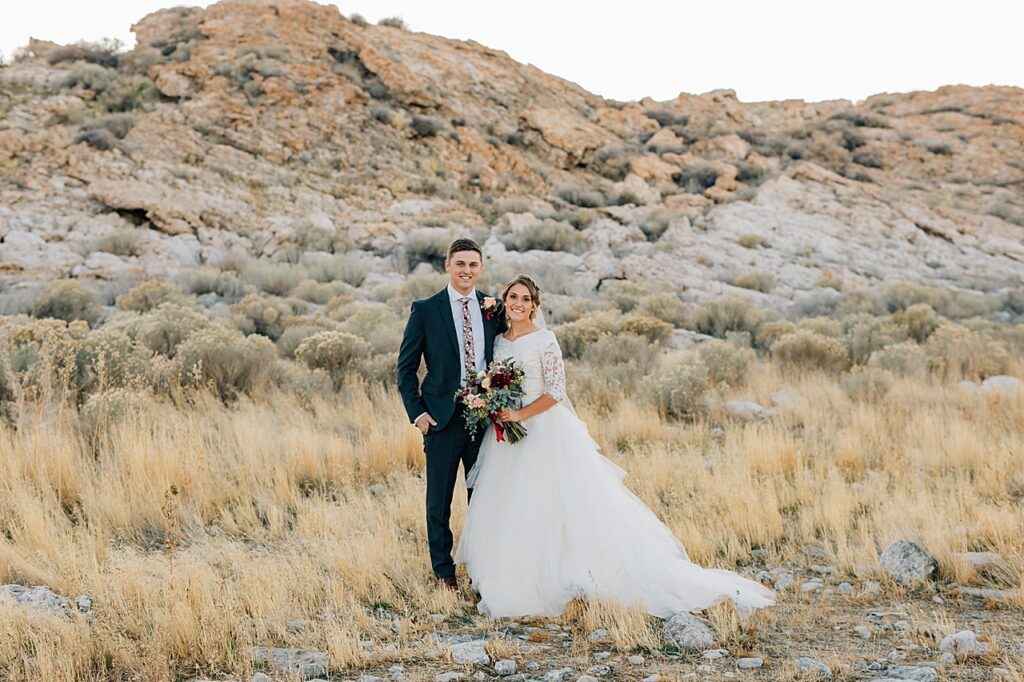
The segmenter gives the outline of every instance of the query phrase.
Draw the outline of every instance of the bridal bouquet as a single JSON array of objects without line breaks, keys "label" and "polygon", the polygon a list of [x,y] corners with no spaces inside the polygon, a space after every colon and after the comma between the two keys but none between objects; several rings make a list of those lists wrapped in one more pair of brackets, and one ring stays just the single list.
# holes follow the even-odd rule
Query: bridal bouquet
[{"label": "bridal bouquet", "polygon": [[502,361],[493,361],[486,369],[468,377],[466,384],[456,391],[456,400],[464,405],[466,409],[465,417],[467,431],[474,437],[481,423],[488,419],[493,419],[496,438],[499,442],[506,440],[512,445],[520,441],[527,435],[526,429],[519,422],[502,422],[497,419],[499,411],[518,408],[520,404],[524,371],[510,358]]}]

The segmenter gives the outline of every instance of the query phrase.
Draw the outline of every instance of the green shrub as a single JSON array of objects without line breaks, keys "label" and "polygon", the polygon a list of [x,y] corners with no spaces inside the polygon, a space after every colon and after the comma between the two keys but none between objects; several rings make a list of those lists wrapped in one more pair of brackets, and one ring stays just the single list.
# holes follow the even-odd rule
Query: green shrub
[{"label": "green shrub", "polygon": [[117,67],[119,54],[123,46],[118,40],[107,39],[97,42],[81,41],[75,44],[60,46],[50,51],[47,60],[50,64],[54,65],[66,62],[80,61],[100,65],[104,67]]},{"label": "green shrub", "polygon": [[115,230],[97,239],[94,245],[95,250],[110,253],[121,256],[130,257],[138,256],[141,252],[139,240],[140,232],[137,230],[129,228]]},{"label": "green shrub", "polygon": [[248,281],[264,292],[279,296],[287,294],[309,275],[305,267],[301,265],[288,263],[271,263],[256,261],[245,266],[241,275]]},{"label": "green shrub", "polygon": [[896,322],[905,328],[907,335],[919,343],[924,342],[938,327],[941,319],[931,306],[925,303],[919,303],[910,306],[895,315]]},{"label": "green shrub", "polygon": [[254,293],[247,295],[238,303],[230,307],[234,314],[236,327],[245,334],[259,334],[276,341],[284,331],[286,324],[286,319],[293,311],[290,305],[284,300]]},{"label": "green shrub", "polygon": [[892,320],[884,317],[878,317],[865,313],[856,313],[845,317],[842,322],[844,331],[845,342],[851,359],[854,364],[861,365],[868,361],[872,353],[885,347],[906,340],[907,336],[905,330]]},{"label": "green shrub", "polygon": [[690,327],[698,332],[724,338],[728,331],[746,331],[756,336],[757,328],[765,318],[765,314],[754,307],[748,299],[733,295],[727,295],[708,301],[691,312],[689,322]]},{"label": "green shrub", "polygon": [[904,310],[916,304],[925,303],[931,305],[934,310],[946,306],[951,298],[948,292],[934,289],[930,287],[904,282],[895,282],[884,285],[880,294],[881,301],[887,312],[894,313]]},{"label": "green shrub", "polygon": [[828,269],[822,271],[818,278],[817,278],[813,286],[820,288],[830,288],[836,291],[841,291],[843,287],[843,278],[835,271]]},{"label": "green shrub", "polygon": [[1016,315],[1024,315],[1024,287],[1019,287],[1007,291],[1002,295],[1003,306],[1006,310]]},{"label": "green shrub", "polygon": [[136,339],[139,344],[153,352],[169,358],[174,357],[178,346],[196,331],[207,327],[211,324],[208,318],[198,311],[174,302],[164,302],[133,320],[124,324],[126,331]]},{"label": "green shrub", "polygon": [[662,345],[672,336],[673,326],[656,318],[639,315],[629,315],[622,320],[620,328],[621,333],[631,334],[646,339],[651,345]]},{"label": "green shrub", "polygon": [[151,355],[147,350],[140,348],[128,334],[118,329],[100,328],[90,333],[81,346],[77,355],[77,372],[76,381],[80,394],[83,395],[108,388],[125,387],[140,388],[147,383]]},{"label": "green shrub", "polygon": [[754,233],[746,233],[739,236],[737,242],[743,247],[749,249],[755,249],[765,247],[767,247],[769,243],[767,238],[762,235]]},{"label": "green shrub", "polygon": [[387,353],[396,352],[400,345],[405,324],[405,320],[401,318],[389,307],[382,305],[375,306],[359,306],[357,310],[347,317],[342,324],[342,330],[366,340],[376,353]]},{"label": "green shrub", "polygon": [[943,321],[938,328],[930,335],[924,346],[928,361],[929,369],[945,379],[967,379],[976,380],[1006,373],[1010,365],[1010,356],[1006,349],[999,343],[961,325]]},{"label": "green shrub", "polygon": [[121,310],[132,311],[143,313],[153,309],[164,303],[170,303],[185,304],[188,300],[182,293],[178,287],[168,282],[149,280],[131,289],[126,293],[117,297],[115,305]]},{"label": "green shrub", "polygon": [[322,318],[313,318],[287,327],[276,342],[279,355],[286,358],[294,359],[297,348],[308,338],[323,331],[337,331],[337,324],[333,320]]},{"label": "green shrub", "polygon": [[644,218],[640,221],[639,226],[649,241],[657,241],[674,221],[684,220],[686,215],[677,209],[658,207],[649,211]]},{"label": "green shrub", "polygon": [[310,277],[319,282],[343,282],[355,287],[361,286],[372,267],[373,261],[372,256],[356,251],[325,256],[321,254],[306,254],[303,259],[303,263]]},{"label": "green shrub", "polygon": [[183,285],[186,291],[199,295],[214,293],[223,298],[228,303],[238,303],[246,294],[246,287],[235,273],[222,271],[214,268],[199,268],[186,271],[183,276]]},{"label": "green shrub", "polygon": [[600,191],[587,189],[577,185],[560,186],[556,191],[556,196],[564,201],[579,207],[588,208],[596,208],[603,207],[607,201],[604,196]]},{"label": "green shrub", "polygon": [[310,368],[324,371],[331,377],[337,387],[343,383],[346,373],[357,371],[358,363],[369,357],[371,353],[371,346],[361,338],[345,332],[327,331],[313,335],[302,342],[296,351],[296,358]]},{"label": "green shrub", "polygon": [[697,161],[688,164],[682,168],[675,178],[678,185],[686,189],[687,193],[700,194],[716,184],[720,172],[714,166],[704,161]]},{"label": "green shrub", "polygon": [[642,297],[634,308],[638,314],[659,319],[676,327],[681,327],[686,319],[686,308],[677,295],[667,292],[661,292]]},{"label": "green shrub", "polygon": [[838,321],[832,319],[824,316],[817,316],[800,320],[797,325],[798,329],[803,329],[834,338],[844,338],[844,333],[843,324]]},{"label": "green shrub", "polygon": [[38,318],[53,318],[70,322],[76,320],[84,320],[91,326],[95,325],[101,314],[97,296],[88,286],[76,280],[59,280],[47,287],[35,300],[32,307],[32,315]]},{"label": "green shrub", "polygon": [[377,23],[380,26],[390,27],[402,30],[407,30],[407,26],[405,22],[401,17],[394,16],[380,19]]},{"label": "green shrub", "polygon": [[603,280],[599,291],[602,298],[611,301],[621,311],[625,313],[633,311],[639,304],[643,298],[649,294],[649,289],[645,285],[625,280],[616,280]]},{"label": "green shrub", "polygon": [[578,359],[583,358],[588,348],[603,336],[616,333],[619,328],[618,316],[612,313],[603,313],[587,317],[559,326],[555,332],[562,352],[565,357],[571,359]]},{"label": "green shrub", "polygon": [[549,219],[532,223],[521,228],[515,233],[508,236],[504,241],[507,247],[517,251],[539,250],[560,252],[581,253],[586,250],[587,242],[584,236],[568,223]]},{"label": "green shrub", "polygon": [[839,340],[810,331],[799,329],[793,333],[782,336],[772,345],[771,354],[787,369],[796,370],[817,369],[833,372],[840,372],[848,368],[850,363],[846,349]]},{"label": "green shrub", "polygon": [[410,265],[420,262],[427,262],[439,267],[443,264],[447,256],[447,248],[454,238],[452,233],[446,229],[433,227],[421,227],[409,231],[407,238],[407,244],[410,260]]},{"label": "green shrub", "polygon": [[774,286],[774,276],[769,273],[763,272],[749,272],[734,279],[734,285],[743,288],[758,291],[762,293],[769,293]]},{"label": "green shrub", "polygon": [[251,335],[247,337],[236,330],[217,325],[198,330],[178,346],[175,365],[179,379],[183,385],[208,386],[223,400],[233,399],[241,394],[256,394],[268,385],[277,355],[274,345],[265,338]]},{"label": "green shrub", "polygon": [[840,384],[843,390],[852,400],[867,402],[876,402],[882,399],[891,389],[893,382],[893,376],[889,371],[879,368],[869,367],[865,368],[858,368],[842,377]]},{"label": "green shrub", "polygon": [[698,352],[701,362],[707,369],[707,376],[712,385],[724,385],[734,387],[745,385],[750,368],[756,357],[754,351],[746,347],[740,347],[731,343],[721,342],[715,342],[701,346]]},{"label": "green shrub", "polygon": [[410,122],[410,128],[412,129],[414,137],[433,137],[445,131],[448,127],[446,123],[440,119],[435,117],[422,115],[414,115]]},{"label": "green shrub", "polygon": [[674,419],[690,418],[700,413],[703,409],[703,400],[708,388],[708,372],[706,367],[696,359],[690,359],[671,368],[657,379],[648,384],[649,396],[663,417]]},{"label": "green shrub", "polygon": [[793,322],[786,320],[776,320],[763,322],[758,328],[754,338],[757,347],[768,351],[776,341],[783,336],[796,331],[797,327]]},{"label": "green shrub", "polygon": [[928,358],[924,350],[916,343],[912,341],[904,341],[883,348],[872,353],[869,360],[869,366],[882,368],[902,377],[922,377],[928,367]]}]

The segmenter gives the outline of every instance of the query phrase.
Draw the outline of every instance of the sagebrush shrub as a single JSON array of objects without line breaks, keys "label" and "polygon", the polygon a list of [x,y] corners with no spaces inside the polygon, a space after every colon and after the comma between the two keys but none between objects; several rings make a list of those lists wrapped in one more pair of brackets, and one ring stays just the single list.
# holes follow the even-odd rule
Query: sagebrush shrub
[{"label": "sagebrush shrub", "polygon": [[239,330],[246,334],[259,334],[276,341],[284,331],[287,317],[294,311],[287,301],[277,298],[253,293],[247,295],[238,303],[230,307],[234,315],[235,323]]},{"label": "sagebrush shrub", "polygon": [[304,319],[300,322],[290,325],[285,329],[276,342],[276,346],[280,355],[285,358],[294,359],[297,348],[308,338],[323,331],[336,331],[338,326],[336,322],[327,318],[317,317],[308,320]]},{"label": "sagebrush shrub", "polygon": [[944,322],[929,336],[923,347],[928,358],[929,370],[946,379],[967,379],[976,380],[1006,373],[1010,364],[1010,356],[1006,349],[996,341],[956,323]]},{"label": "sagebrush shrub", "polygon": [[561,186],[556,191],[556,196],[564,201],[579,207],[588,208],[597,208],[602,207],[607,203],[602,191],[587,189],[577,185]]},{"label": "sagebrush shrub", "polygon": [[601,313],[581,318],[573,322],[564,324],[558,327],[555,333],[564,356],[571,359],[580,359],[584,356],[589,346],[597,342],[602,336],[616,333],[619,328],[619,320],[617,315],[613,313]]},{"label": "sagebrush shrub", "polygon": [[198,330],[178,346],[175,362],[176,373],[183,386],[211,387],[222,400],[232,399],[241,394],[254,394],[268,385],[277,355],[274,345],[265,338],[253,335],[245,336],[239,331],[219,325],[215,325]]},{"label": "sagebrush shrub", "polygon": [[210,326],[211,322],[205,315],[191,308],[172,302],[164,302],[133,320],[122,323],[127,332],[131,335],[145,348],[168,358],[174,357],[178,346],[196,331]]},{"label": "sagebrush shrub", "polygon": [[401,342],[405,321],[396,314],[391,308],[384,305],[361,306],[348,316],[342,324],[342,330],[366,340],[376,353],[389,353],[397,351]]},{"label": "sagebrush shrub", "polygon": [[302,264],[311,278],[319,282],[342,282],[357,287],[362,284],[373,265],[373,257],[361,252],[355,251],[330,255],[315,253],[308,253],[303,255]]},{"label": "sagebrush shrub", "polygon": [[676,294],[666,292],[661,292],[642,297],[634,309],[638,314],[659,319],[676,327],[682,326],[686,318],[686,307]]},{"label": "sagebrush shrub", "polygon": [[758,327],[754,339],[756,346],[761,349],[769,350],[775,342],[784,335],[792,333],[797,329],[796,324],[788,320],[774,320],[765,322]]},{"label": "sagebrush shrub", "polygon": [[77,356],[75,382],[81,396],[110,387],[140,387],[146,384],[150,365],[150,353],[136,344],[132,338],[122,330],[103,327],[91,332],[80,346]]},{"label": "sagebrush shrub", "polygon": [[752,272],[741,275],[735,278],[734,285],[739,287],[756,291],[763,293],[769,293],[774,286],[774,276],[769,273],[759,272]]},{"label": "sagebrush shrub", "polygon": [[599,291],[601,297],[613,303],[620,311],[627,313],[633,311],[649,293],[649,288],[645,285],[627,280],[620,280],[610,279],[602,282]]},{"label": "sagebrush shrub", "polygon": [[692,310],[689,319],[689,325],[696,331],[722,338],[730,331],[745,331],[755,335],[758,327],[765,318],[765,314],[754,306],[748,299],[733,295],[727,295],[708,301]]},{"label": "sagebrush shrub", "polygon": [[928,303],[918,303],[910,306],[896,314],[896,322],[905,328],[907,335],[919,343],[924,342],[938,327],[940,323],[940,317]]},{"label": "sagebrush shrub", "polygon": [[842,318],[844,340],[852,362],[858,365],[866,364],[872,353],[887,346],[906,340],[907,336],[905,330],[890,318],[878,317],[865,313],[856,313]]},{"label": "sagebrush shrub", "polygon": [[168,282],[149,280],[131,289],[124,294],[116,298],[116,307],[122,310],[142,313],[151,310],[164,303],[172,303],[183,304],[187,302],[187,298],[176,285]]},{"label": "sagebrush shrub", "polygon": [[905,341],[884,347],[873,352],[869,359],[869,366],[878,367],[889,371],[899,376],[908,377],[922,376],[928,368],[928,357],[923,349],[916,343],[912,341]]},{"label": "sagebrush shrub", "polygon": [[745,383],[751,367],[757,355],[751,349],[724,342],[713,342],[701,346],[698,352],[699,358],[707,370],[707,376],[712,385],[741,386]]},{"label": "sagebrush shrub", "polygon": [[182,275],[183,286],[185,290],[197,295],[202,295],[213,293],[223,298],[228,303],[235,303],[241,300],[247,292],[246,286],[234,272],[227,272],[213,268],[206,267],[189,270]]},{"label": "sagebrush shrub", "polygon": [[893,375],[888,370],[874,367],[859,367],[842,377],[840,384],[845,393],[853,400],[868,402],[876,402],[882,399],[891,389],[893,382]]},{"label": "sagebrush shrub", "polygon": [[243,277],[262,291],[279,296],[287,294],[303,280],[308,278],[309,274],[303,265],[288,263],[272,263],[256,261],[245,266],[242,272]]},{"label": "sagebrush shrub", "polygon": [[507,247],[517,251],[541,250],[548,251],[579,253],[585,251],[587,244],[586,238],[569,223],[547,219],[527,225],[510,235],[504,240]]},{"label": "sagebrush shrub", "polygon": [[95,325],[102,313],[95,292],[85,284],[76,280],[59,280],[47,287],[35,300],[32,307],[32,315],[38,318],[54,318],[69,322],[77,320],[83,320],[91,326]]},{"label": "sagebrush shrub", "polygon": [[622,333],[631,334],[646,339],[651,345],[663,345],[672,335],[673,329],[672,325],[656,318],[634,314],[623,318],[619,329]]},{"label": "sagebrush shrub", "polygon": [[356,371],[359,362],[369,357],[371,353],[371,347],[366,341],[352,334],[336,331],[326,331],[315,334],[301,343],[295,353],[297,359],[306,364],[309,368],[321,370],[329,374],[336,386],[340,386],[347,373]]},{"label": "sagebrush shrub", "polygon": [[139,230],[128,228],[112,231],[98,238],[94,244],[94,250],[122,256],[131,257],[137,256],[141,253],[140,236]]},{"label": "sagebrush shrub", "polygon": [[698,360],[692,358],[669,369],[647,385],[648,394],[659,411],[665,418],[680,419],[692,417],[703,411],[703,399],[708,389],[708,369]]},{"label": "sagebrush shrub", "polygon": [[785,368],[798,370],[817,369],[833,372],[841,372],[849,367],[849,358],[845,346],[837,339],[804,329],[799,329],[793,333],[782,336],[772,346],[771,353]]}]

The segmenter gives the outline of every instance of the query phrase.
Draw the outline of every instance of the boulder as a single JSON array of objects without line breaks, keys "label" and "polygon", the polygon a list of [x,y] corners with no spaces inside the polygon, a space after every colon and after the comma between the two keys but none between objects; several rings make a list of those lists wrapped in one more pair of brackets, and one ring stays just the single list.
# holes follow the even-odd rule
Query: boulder
[{"label": "boulder", "polygon": [[662,628],[661,636],[663,641],[684,651],[702,651],[713,647],[715,643],[715,636],[713,631],[700,619],[689,613],[682,612],[674,615],[665,622]]},{"label": "boulder", "polygon": [[880,558],[880,562],[883,570],[887,575],[901,585],[910,586],[918,584],[932,578],[937,568],[937,564],[934,558],[929,555],[920,547],[914,543],[906,540],[896,540],[889,544],[883,551]]}]

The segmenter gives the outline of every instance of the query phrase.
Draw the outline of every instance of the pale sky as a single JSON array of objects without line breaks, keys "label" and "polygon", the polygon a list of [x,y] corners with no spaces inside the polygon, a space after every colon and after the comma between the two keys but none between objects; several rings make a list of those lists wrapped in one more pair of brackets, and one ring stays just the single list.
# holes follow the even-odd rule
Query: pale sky
[{"label": "pale sky", "polygon": [[[945,84],[1024,86],[1024,59],[1019,32],[1024,24],[1024,2],[1013,0],[975,0],[966,3],[943,0],[864,0],[854,3],[824,0],[640,1],[614,3],[582,2],[574,0],[524,0],[502,3],[477,0],[356,0],[336,5],[347,15],[357,11],[373,23],[385,16],[401,16],[412,30],[477,41],[611,99],[634,100],[646,96],[665,101],[681,92],[698,93],[730,87],[745,101],[797,98],[812,101],[840,98],[858,100],[875,93],[933,89]],[[130,25],[148,12],[177,3],[158,0],[1,0],[0,53],[7,58],[31,36],[64,43],[109,37],[134,45]]]}]

